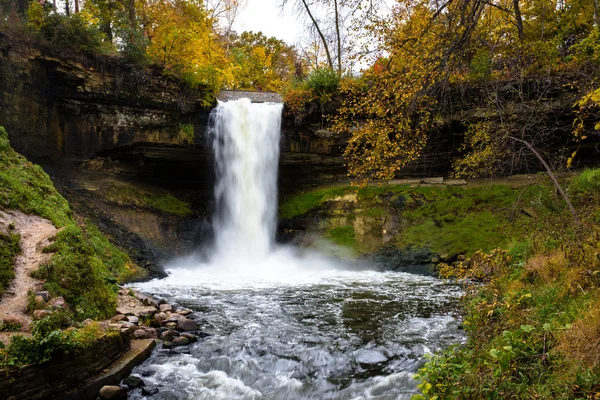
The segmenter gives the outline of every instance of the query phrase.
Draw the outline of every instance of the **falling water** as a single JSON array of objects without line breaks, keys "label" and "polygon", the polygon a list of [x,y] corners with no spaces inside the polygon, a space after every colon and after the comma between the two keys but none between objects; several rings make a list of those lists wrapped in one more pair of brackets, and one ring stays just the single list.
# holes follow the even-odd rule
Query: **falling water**
[{"label": "falling water", "polygon": [[270,103],[252,103],[247,98],[221,104],[212,112],[212,130],[213,144],[216,161],[216,178],[215,193],[218,209],[214,224],[216,242],[215,247],[215,256],[220,258],[231,255],[233,251],[237,257],[257,260],[264,259],[271,249],[275,231],[277,203],[277,167],[278,163],[282,104]]},{"label": "falling water", "polygon": [[[292,400],[409,399],[417,389],[413,375],[424,361],[424,355],[462,340],[459,323],[452,315],[461,291],[458,286],[429,276],[378,271],[367,265],[350,267],[341,262],[310,251],[277,245],[273,242],[277,207],[276,186],[282,105],[278,104],[254,104],[245,99],[220,104],[212,115],[211,131],[216,159],[217,182],[215,189],[218,211],[214,218],[215,244],[208,261],[192,256],[172,261],[168,266],[169,278],[140,284],[138,289],[194,310],[203,338],[191,347],[172,350],[158,349],[149,360],[133,371],[160,391],[150,399],[213,400]],[[131,392],[130,398],[136,400],[148,398],[138,389]]]}]

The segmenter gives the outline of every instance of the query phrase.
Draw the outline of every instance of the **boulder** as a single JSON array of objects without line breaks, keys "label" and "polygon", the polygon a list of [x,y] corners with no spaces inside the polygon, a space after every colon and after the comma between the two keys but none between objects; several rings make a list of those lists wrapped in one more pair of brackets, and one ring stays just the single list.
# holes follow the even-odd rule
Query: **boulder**
[{"label": "boulder", "polygon": [[38,295],[37,294],[34,298],[35,309],[44,309],[46,306],[46,302],[42,296]]},{"label": "boulder", "polygon": [[156,339],[158,336],[155,329],[151,328],[143,328],[139,329],[136,329],[133,333],[135,339]]},{"label": "boulder", "polygon": [[167,330],[161,334],[161,339],[164,341],[168,341],[170,342],[177,337],[181,336],[180,335],[177,331],[173,330]]},{"label": "boulder", "polygon": [[169,315],[165,322],[178,322],[186,319],[186,317],[185,316],[173,313]]},{"label": "boulder", "polygon": [[68,309],[68,305],[62,296],[58,296],[60,297],[56,297],[49,300],[48,305],[53,308]]},{"label": "boulder", "polygon": [[111,318],[111,321],[114,322],[119,322],[124,320],[128,318],[124,315],[122,313]]},{"label": "boulder", "polygon": [[160,311],[163,312],[172,311],[172,309],[171,305],[164,303],[166,304],[160,304],[159,307]]},{"label": "boulder", "polygon": [[185,337],[191,342],[196,342],[198,341],[198,337],[196,335],[186,332],[182,332],[180,336]]},{"label": "boulder", "polygon": [[129,387],[129,388],[134,389],[139,388],[145,386],[145,384],[143,380],[139,377],[133,376],[129,376],[123,380],[123,383]]},{"label": "boulder", "polygon": [[50,295],[48,291],[40,291],[36,292],[36,297],[39,296],[43,299],[44,302],[48,302],[50,299]]},{"label": "boulder", "polygon": [[164,326],[168,329],[176,329],[178,327],[178,323],[174,322],[167,322]]},{"label": "boulder", "polygon": [[35,310],[33,313],[33,319],[38,320],[42,319],[51,315],[52,313],[52,311],[48,310]]},{"label": "boulder", "polygon": [[194,320],[189,319],[185,319],[180,321],[177,323],[177,329],[183,331],[194,331],[198,329],[198,325],[197,324]]},{"label": "boulder", "polygon": [[135,316],[128,316],[127,318],[128,322],[137,325],[139,322],[139,318]]},{"label": "boulder", "polygon": [[177,314],[184,316],[186,316],[192,313],[192,311],[190,310],[182,309],[177,311]]},{"label": "boulder", "polygon": [[189,339],[183,336],[179,336],[179,337],[173,339],[172,343],[176,346],[183,346],[188,345],[191,343]]},{"label": "boulder", "polygon": [[125,389],[119,386],[114,386],[106,386],[102,387],[99,393],[100,397],[105,400],[110,400],[127,399],[127,393]]},{"label": "boulder", "polygon": [[164,341],[162,344],[163,348],[168,349],[170,349],[176,346],[175,345],[173,342],[169,341]]},{"label": "boulder", "polygon": [[142,395],[145,396],[151,396],[157,394],[159,390],[158,389],[157,387],[151,386],[144,386],[142,389]]}]

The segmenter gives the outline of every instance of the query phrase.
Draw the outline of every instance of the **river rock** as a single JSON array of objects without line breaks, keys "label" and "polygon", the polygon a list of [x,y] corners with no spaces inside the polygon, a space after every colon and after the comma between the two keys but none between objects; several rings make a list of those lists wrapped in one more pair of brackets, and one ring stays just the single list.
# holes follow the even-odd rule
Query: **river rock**
[{"label": "river rock", "polygon": [[123,383],[129,387],[130,388],[134,389],[139,388],[145,386],[145,384],[143,380],[139,377],[133,376],[129,376],[123,380]]},{"label": "river rock", "polygon": [[50,299],[50,295],[48,291],[38,291],[37,293],[36,291],[36,296],[40,296],[43,300],[44,302],[48,302]]},{"label": "river rock", "polygon": [[38,320],[42,319],[51,315],[52,313],[52,311],[48,310],[35,310],[33,313],[33,319]]},{"label": "river rock", "polygon": [[127,318],[128,322],[137,325],[139,322],[139,318],[135,316],[128,316]]},{"label": "river rock", "polygon": [[166,304],[160,304],[159,307],[160,311],[163,312],[172,311],[172,309],[171,305],[164,303]]},{"label": "river rock", "polygon": [[127,399],[127,394],[126,390],[119,386],[105,386],[101,388],[99,393],[100,397],[105,400],[112,400]]},{"label": "river rock", "polygon": [[196,335],[186,332],[182,332],[180,336],[185,337],[191,342],[195,342],[198,341],[198,337]]},{"label": "river rock", "polygon": [[145,396],[151,396],[157,394],[159,391],[157,387],[151,386],[144,386],[142,389],[142,395]]},{"label": "river rock", "polygon": [[176,329],[178,325],[178,323],[174,322],[167,322],[164,326],[166,327],[164,328],[171,329]]},{"label": "river rock", "polygon": [[87,326],[93,323],[94,321],[92,319],[88,318],[81,322],[82,326]]},{"label": "river rock", "polygon": [[184,316],[186,316],[192,313],[192,311],[190,310],[184,309],[182,309],[177,311],[177,314]]},{"label": "river rock", "polygon": [[172,313],[172,314],[169,315],[165,322],[178,322],[186,319],[187,318],[181,315]]},{"label": "river rock", "polygon": [[179,336],[179,337],[173,339],[172,343],[176,346],[183,346],[188,345],[191,343],[189,339],[183,336]]},{"label": "river rock", "polygon": [[111,318],[111,321],[116,323],[122,321],[128,318],[124,315],[122,313]]},{"label": "river rock", "polygon": [[180,336],[180,335],[177,331],[173,330],[167,330],[161,334],[161,339],[164,341],[173,341],[173,339]]},{"label": "river rock", "polygon": [[197,324],[194,320],[189,319],[185,319],[180,321],[177,323],[177,329],[183,331],[194,331],[198,329],[198,325]]},{"label": "river rock", "polygon": [[151,328],[143,328],[139,329],[136,329],[133,333],[135,339],[156,339],[158,336],[155,329]]},{"label": "river rock", "polygon": [[53,308],[68,309],[68,305],[62,296],[58,296],[60,297],[56,297],[49,300],[48,305],[52,307]]},{"label": "river rock", "polygon": [[158,311],[155,307],[142,305],[144,304],[135,297],[127,295],[128,296],[118,296],[117,303],[117,313],[125,315],[132,315],[138,317],[142,315],[152,315]]},{"label": "river rock", "polygon": [[166,349],[170,349],[176,346],[175,345],[173,342],[169,341],[165,341],[161,344],[164,346],[162,347]]},{"label": "river rock", "polygon": [[36,295],[34,298],[35,309],[44,309],[46,306],[46,302],[42,296]]}]

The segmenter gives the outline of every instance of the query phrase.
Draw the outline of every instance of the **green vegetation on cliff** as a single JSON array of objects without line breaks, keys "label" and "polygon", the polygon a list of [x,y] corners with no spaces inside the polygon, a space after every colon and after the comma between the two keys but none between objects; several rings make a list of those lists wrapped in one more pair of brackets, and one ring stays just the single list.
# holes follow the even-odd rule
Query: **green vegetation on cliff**
[{"label": "green vegetation on cliff", "polygon": [[33,164],[17,153],[11,148],[6,131],[0,126],[0,209],[16,209],[29,214],[34,214],[48,219],[60,230],[53,244],[45,250],[54,253],[49,263],[43,266],[35,272],[35,276],[46,281],[44,286],[54,296],[63,296],[70,305],[75,317],[80,320],[87,318],[105,318],[113,314],[116,306],[116,283],[144,276],[144,271],[132,262],[129,257],[114,245],[96,228],[89,223],[79,222],[74,218],[67,202],[55,189],[48,175],[38,166]]},{"label": "green vegetation on cliff", "polygon": [[[593,169],[563,180],[582,222],[576,223],[545,177],[512,187],[503,185],[464,187],[423,186],[415,187],[397,185],[365,188],[356,192],[353,188],[318,189],[289,198],[282,204],[281,215],[293,215],[289,221],[312,221],[316,215],[319,223],[312,226],[338,242],[364,251],[369,249],[356,224],[360,217],[371,214],[379,230],[373,233],[383,244],[381,225],[388,217],[400,221],[389,242],[400,249],[425,247],[439,254],[467,254],[466,261],[437,265],[442,276],[465,278],[466,294],[461,305],[468,342],[431,356],[429,361],[418,373],[421,391],[413,400],[490,399],[594,399],[600,396],[600,273],[600,169]],[[386,216],[381,215],[378,209],[384,209]],[[299,210],[307,210],[305,214],[298,214]]]},{"label": "green vegetation on cliff", "polygon": [[10,284],[15,275],[14,272],[14,262],[17,255],[20,251],[19,243],[20,239],[19,235],[15,235],[10,233],[4,234],[0,232],[0,295],[1,297],[5,290]]},{"label": "green vegetation on cliff", "polygon": [[359,189],[347,187],[321,188],[285,198],[280,207],[280,218],[290,221],[299,220],[312,213],[318,214],[320,222],[314,229],[324,229],[324,234],[339,244],[350,246],[361,252],[372,252],[382,246],[382,226],[391,219],[397,220],[386,233],[392,236],[389,242],[400,249],[414,249],[425,248],[439,255],[471,254],[478,250],[488,251],[497,247],[503,247],[525,240],[530,230],[534,230],[547,214],[564,209],[560,200],[556,198],[540,177],[538,184],[520,187],[512,187],[497,185],[485,185],[473,187],[431,187],[426,185],[415,187],[403,184],[399,185],[369,186]]},{"label": "green vegetation on cliff", "polygon": [[164,213],[182,217],[190,216],[192,213],[190,205],[167,192],[162,192],[150,191],[133,185],[127,186],[120,184],[114,184],[107,189],[106,198],[110,201],[122,205],[128,205],[138,207],[142,207],[156,210]]}]

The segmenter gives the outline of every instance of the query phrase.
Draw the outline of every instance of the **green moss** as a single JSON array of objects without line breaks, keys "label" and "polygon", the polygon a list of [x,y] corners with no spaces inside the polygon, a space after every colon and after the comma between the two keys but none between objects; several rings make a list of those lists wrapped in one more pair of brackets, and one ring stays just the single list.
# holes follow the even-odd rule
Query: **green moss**
[{"label": "green moss", "polygon": [[177,135],[176,139],[178,143],[192,145],[194,141],[195,132],[194,130],[194,126],[191,124],[181,124],[180,129]]},{"label": "green moss", "polygon": [[331,229],[327,231],[326,236],[331,239],[336,243],[343,246],[348,247],[352,249],[356,249],[357,245],[355,237],[355,232],[353,226],[342,226]]},{"label": "green moss", "polygon": [[[67,201],[56,191],[50,179],[39,166],[32,164],[10,147],[6,131],[0,127],[0,206],[9,209],[17,209],[25,213],[38,215],[48,219],[56,226],[64,228],[58,233],[55,242],[44,251],[55,253],[48,263],[35,272],[35,276],[46,281],[44,286],[54,296],[63,296],[72,308],[77,319],[110,317],[115,311],[117,282],[138,276],[141,269],[134,264],[128,256],[115,246],[91,224],[78,225],[73,217]],[[8,254],[13,254],[16,248],[12,244]]]},{"label": "green moss", "polygon": [[16,256],[20,253],[20,236],[12,234],[4,234],[0,233],[0,297],[4,291],[10,284],[15,275],[14,272],[14,264]]},{"label": "green moss", "polygon": [[347,187],[334,187],[332,188],[327,188],[314,190],[289,197],[282,202],[279,208],[279,217],[282,219],[288,219],[305,214],[310,211],[319,207],[326,201],[345,194],[354,190],[353,188]]},{"label": "green moss", "polygon": [[592,199],[596,199],[600,198],[600,168],[596,169],[587,169],[573,179],[570,183],[568,189],[570,194],[575,202],[581,204],[589,203]]},{"label": "green moss", "polygon": [[182,217],[188,216],[192,214],[190,206],[185,202],[168,193],[155,193],[135,186],[113,185],[106,191],[107,200],[123,205],[128,205],[152,209],[166,213]]},{"label": "green moss", "polygon": [[384,217],[387,213],[387,212],[384,208],[375,206],[376,207],[371,207],[361,213],[362,217],[363,216],[378,218]]},{"label": "green moss", "polygon": [[33,164],[17,153],[10,147],[7,134],[3,127],[0,127],[0,206],[7,209],[17,209],[29,214],[35,214],[48,219],[57,227],[63,227],[71,221],[71,210],[66,200],[56,191],[50,177],[37,165]]}]

